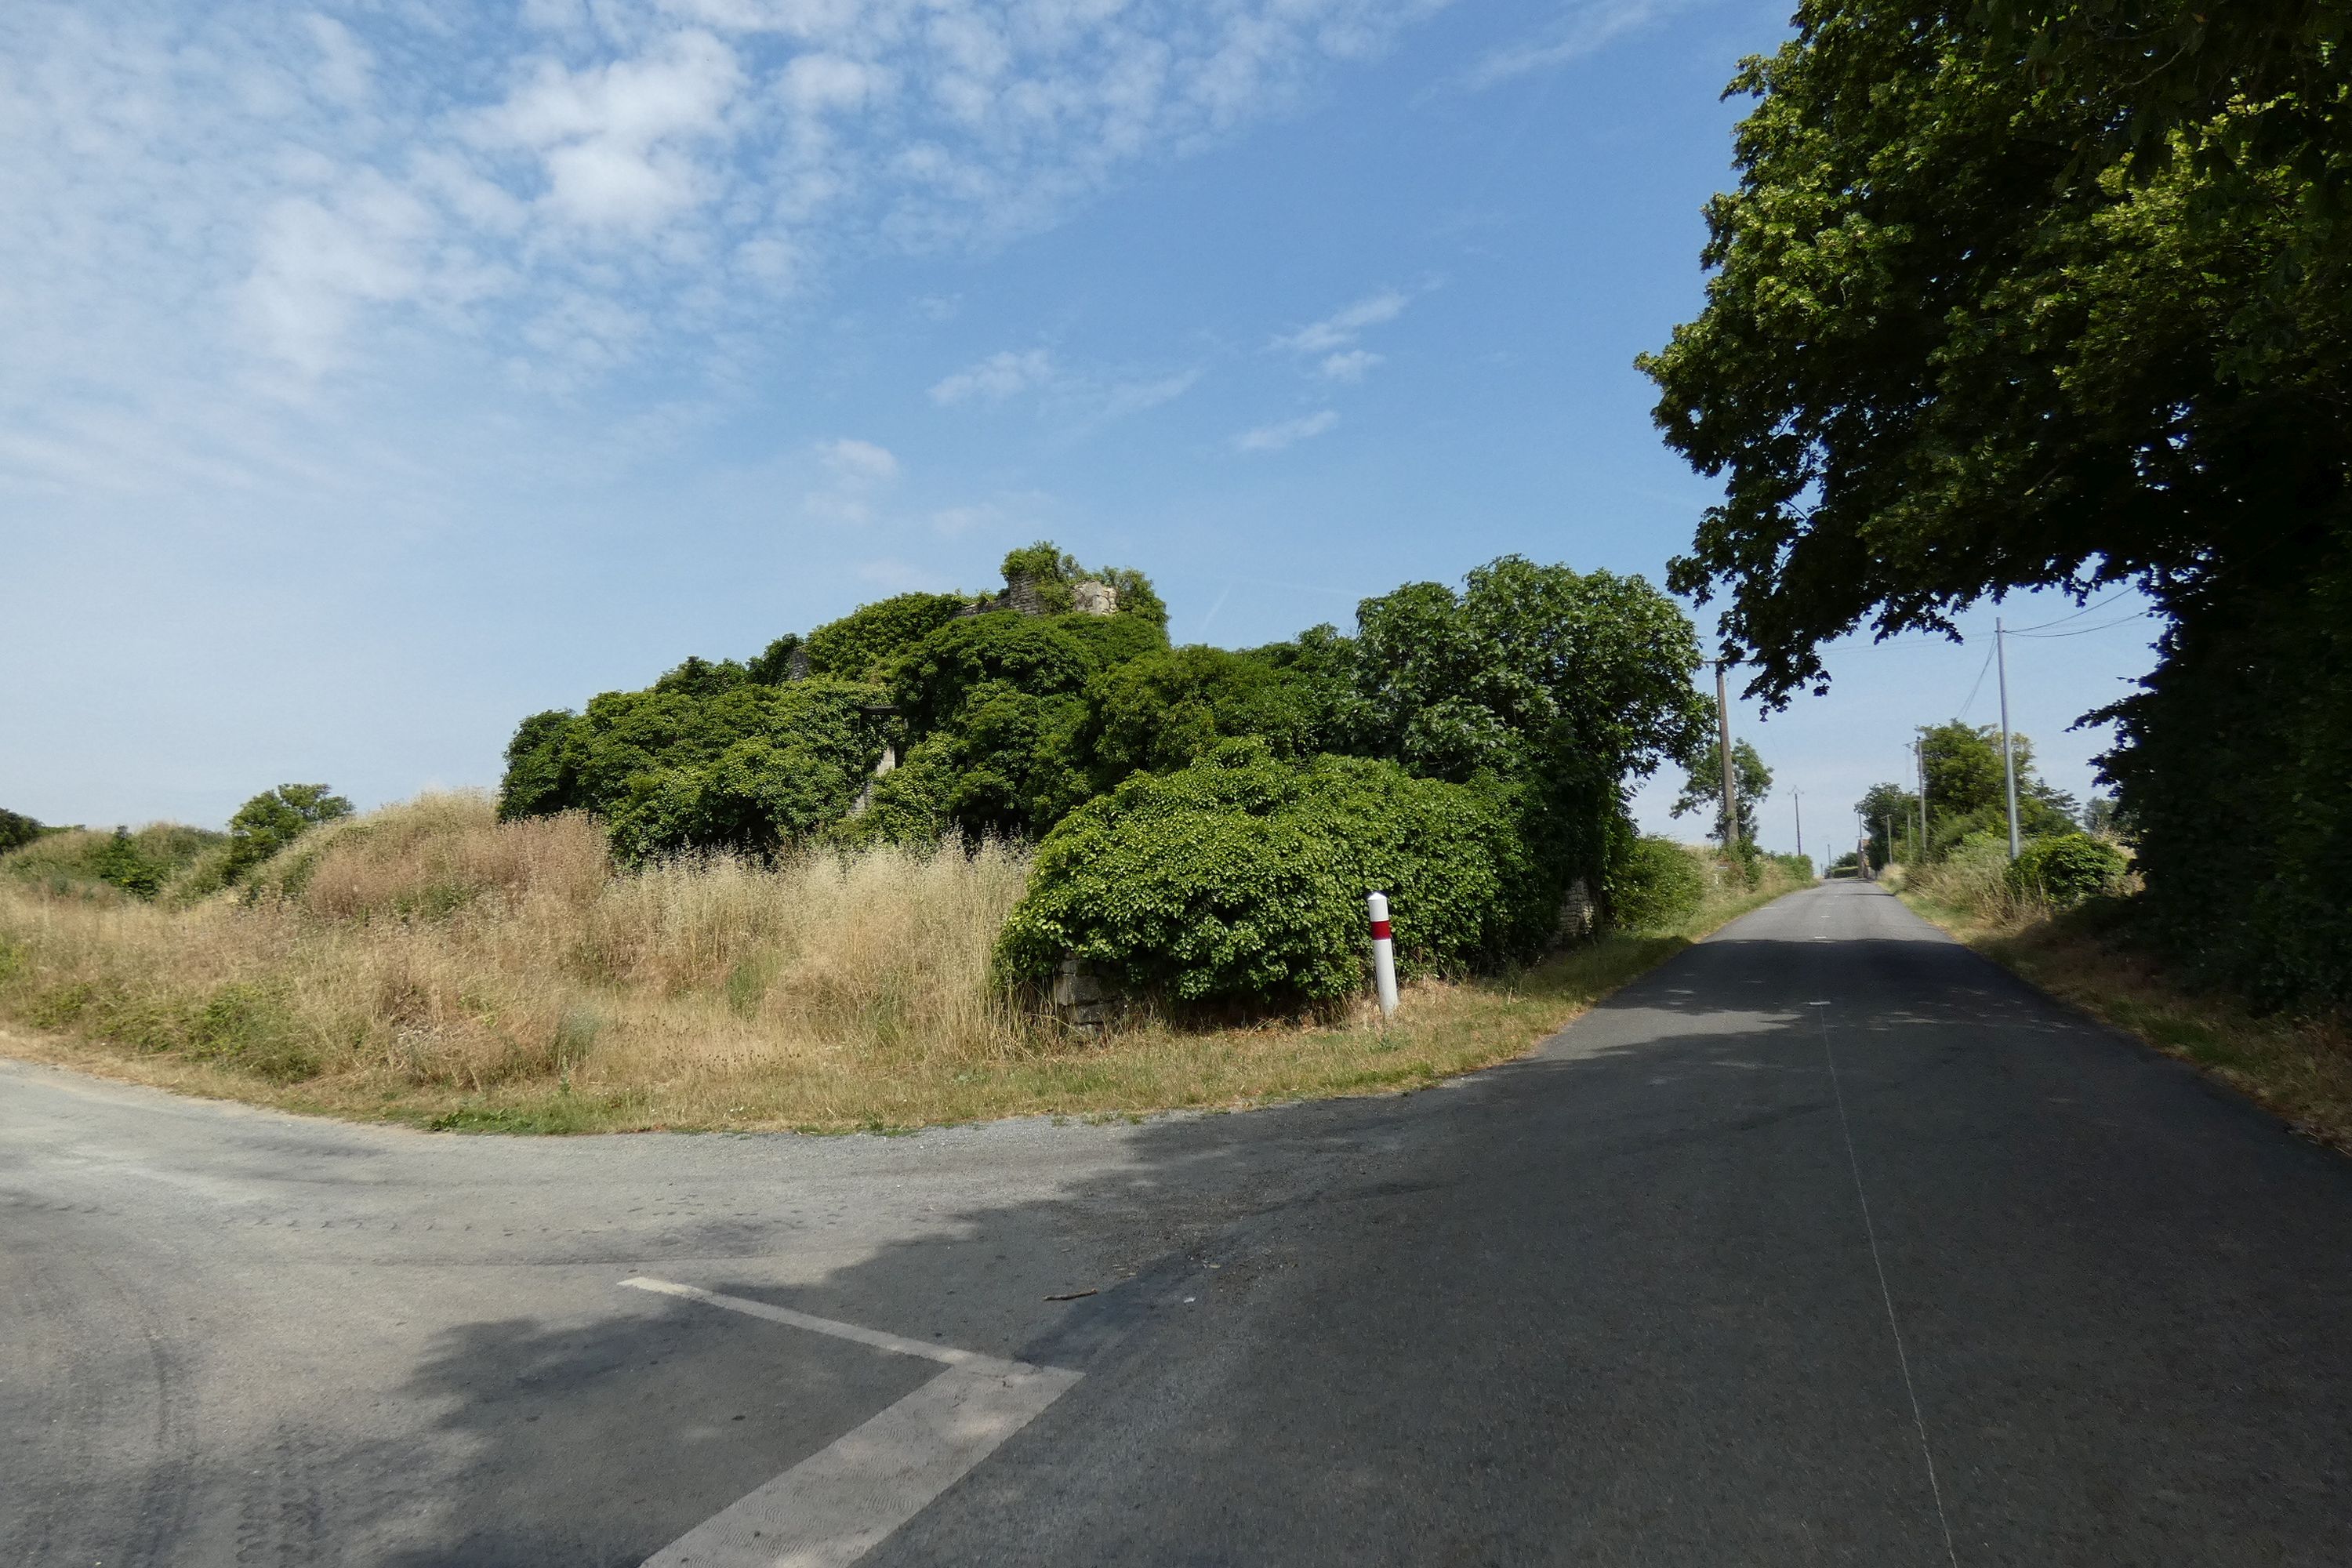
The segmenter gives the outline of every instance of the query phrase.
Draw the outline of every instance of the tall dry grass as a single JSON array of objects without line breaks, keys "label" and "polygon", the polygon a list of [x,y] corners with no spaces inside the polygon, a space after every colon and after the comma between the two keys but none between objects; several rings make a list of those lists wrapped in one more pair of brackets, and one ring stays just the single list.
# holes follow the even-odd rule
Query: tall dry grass
[{"label": "tall dry grass", "polygon": [[688,1108],[755,1098],[788,1121],[822,1124],[877,1119],[873,1082],[914,1081],[1024,1049],[1024,1029],[985,983],[993,936],[1025,883],[1026,858],[1007,848],[814,854],[771,869],[722,857],[615,875],[596,826],[577,816],[499,824],[484,796],[441,795],[315,831],[252,882],[187,910],[0,892],[0,1011],[38,1027],[63,1030],[142,1054],[281,1083],[319,1102],[401,1101],[424,1089],[463,1095],[550,1079],[567,1097],[611,1101],[652,1096]]},{"label": "tall dry grass", "polygon": [[990,952],[1028,876],[1026,854],[1012,847],[813,854],[769,868],[721,857],[616,872],[595,824],[574,816],[501,824],[480,795],[436,795],[312,831],[249,881],[190,905],[55,897],[0,876],[0,1016],[40,1032],[0,1036],[9,1048],[173,1086],[296,1108],[450,1126],[553,1131],[654,1127],[898,1127],[1032,1112],[1101,1114],[1407,1089],[1517,1055],[1610,990],[1717,924],[1792,886],[1776,867],[1759,889],[1719,878],[1675,931],[1606,937],[1512,976],[1410,987],[1398,1018],[1383,1024],[1366,1005],[1340,1019],[1188,1031],[1146,1016],[1102,1039],[1081,1041],[1018,1016],[988,982]]}]

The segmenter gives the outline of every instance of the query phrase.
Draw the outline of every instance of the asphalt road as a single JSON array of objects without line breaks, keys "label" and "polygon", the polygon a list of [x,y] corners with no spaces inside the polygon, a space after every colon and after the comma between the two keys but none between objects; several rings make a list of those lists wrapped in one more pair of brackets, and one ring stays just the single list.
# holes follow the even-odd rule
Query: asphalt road
[{"label": "asphalt road", "polygon": [[0,1563],[114,1565],[806,1563],[2328,1563],[2352,1559],[2352,1167],[2194,1075],[2044,1001],[1868,888],[1832,884],[1751,915],[1633,985],[1523,1061],[1418,1096],[1106,1127],[1007,1124],[897,1138],[641,1137],[542,1141],[414,1134],[298,1121],[0,1063]]}]

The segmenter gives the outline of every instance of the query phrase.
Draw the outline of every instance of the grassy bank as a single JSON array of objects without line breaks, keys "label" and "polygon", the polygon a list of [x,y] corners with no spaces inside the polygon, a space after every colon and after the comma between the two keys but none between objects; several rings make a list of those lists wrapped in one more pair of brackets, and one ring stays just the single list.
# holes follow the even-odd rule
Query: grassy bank
[{"label": "grassy bank", "polygon": [[174,909],[167,901],[78,895],[36,879],[0,882],[0,1049],[117,1077],[299,1110],[441,1127],[531,1131],[898,1128],[1021,1114],[1118,1114],[1408,1089],[1518,1055],[1597,999],[1721,922],[1789,889],[1776,868],[1759,889],[1715,885],[1696,912],[1662,933],[1611,936],[1509,978],[1413,986],[1388,1027],[1368,1016],[1202,1031],[1147,1020],[1087,1041],[1017,1013],[987,985],[988,952],[1027,874],[1018,850],[815,856],[769,870],[724,858],[615,876],[595,826],[574,816],[499,824],[480,798],[444,795],[318,830],[268,866],[254,886]]},{"label": "grassy bank", "polygon": [[1903,886],[1900,896],[1915,910],[2045,991],[2166,1053],[2194,1064],[2279,1115],[2306,1135],[2352,1154],[2352,1030],[2344,1020],[2263,1015],[2226,995],[2188,988],[2130,939],[2128,916],[2112,903],[2063,912],[1990,888],[1974,897],[1967,877],[1938,877],[1933,868]]}]

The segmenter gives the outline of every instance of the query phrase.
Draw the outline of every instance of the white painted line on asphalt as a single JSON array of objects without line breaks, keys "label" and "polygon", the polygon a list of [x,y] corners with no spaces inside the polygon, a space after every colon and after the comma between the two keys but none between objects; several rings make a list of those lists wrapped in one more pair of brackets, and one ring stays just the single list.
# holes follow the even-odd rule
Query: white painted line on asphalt
[{"label": "white painted line on asphalt", "polygon": [[646,1561],[644,1568],[846,1568],[910,1520],[1081,1379],[1078,1372],[1012,1361],[922,1342],[670,1281],[636,1276],[622,1282],[631,1288],[677,1297],[905,1354],[947,1363],[949,1368],[855,1429],[700,1524]]},{"label": "white painted line on asphalt", "polygon": [[908,1521],[1079,1380],[1077,1372],[977,1358],[938,1375],[847,1435],[723,1510],[646,1561],[646,1568],[846,1568]]},{"label": "white painted line on asphalt", "polygon": [[646,1277],[633,1277],[621,1282],[624,1287],[694,1300],[751,1316],[858,1342],[891,1352],[917,1356],[952,1364],[987,1359],[973,1352],[807,1314],[757,1300],[714,1292],[688,1285]]}]

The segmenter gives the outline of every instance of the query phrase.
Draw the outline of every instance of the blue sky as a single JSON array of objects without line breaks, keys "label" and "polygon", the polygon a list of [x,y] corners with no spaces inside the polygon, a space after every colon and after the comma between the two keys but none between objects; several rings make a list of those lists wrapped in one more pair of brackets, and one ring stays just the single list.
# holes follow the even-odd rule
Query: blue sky
[{"label": "blue sky", "polygon": [[[325,780],[370,805],[433,786],[491,784],[518,717],[648,679],[688,653],[738,656],[904,587],[989,587],[1004,550],[1038,538],[1155,578],[1180,638],[1244,647],[1349,616],[1359,597],[1507,553],[1658,575],[1712,494],[1657,441],[1633,359],[1699,306],[1700,205],[1727,180],[1734,63],[1783,36],[1786,0],[1549,0],[1537,4],[1076,0],[526,0],[520,5],[16,4],[0,21],[0,803],[51,821],[221,820],[248,794],[281,780]],[[1844,807],[1875,779],[1901,775],[1908,728],[1960,711],[1987,647],[1915,638],[1835,649],[1833,694],[1743,727],[1780,776],[1765,838],[1789,847],[1801,788],[1811,848],[1848,834]],[[2065,728],[2147,668],[2150,626],[2130,598],[2012,648],[2011,700],[2061,786],[2084,793],[2101,737]],[[1654,786],[1637,806],[1650,826],[1696,835]],[[2011,600],[2012,625],[2053,621],[2071,604]],[[1968,716],[1992,717],[1989,676]]]}]

